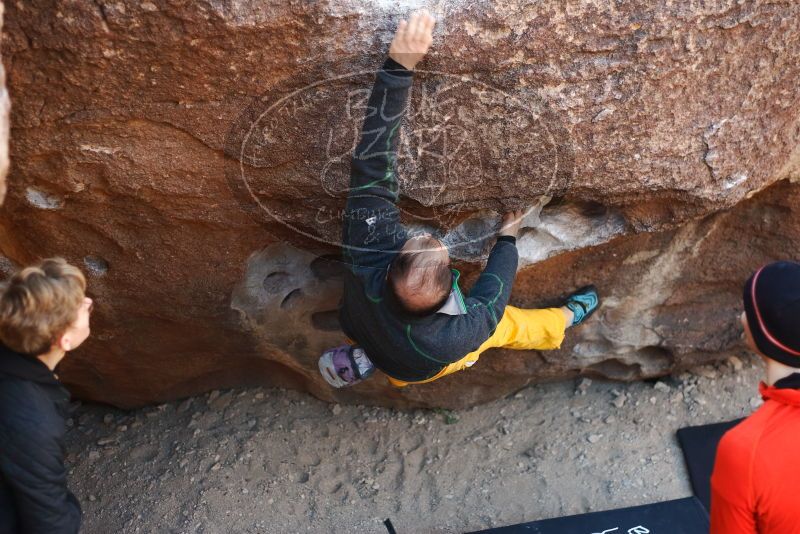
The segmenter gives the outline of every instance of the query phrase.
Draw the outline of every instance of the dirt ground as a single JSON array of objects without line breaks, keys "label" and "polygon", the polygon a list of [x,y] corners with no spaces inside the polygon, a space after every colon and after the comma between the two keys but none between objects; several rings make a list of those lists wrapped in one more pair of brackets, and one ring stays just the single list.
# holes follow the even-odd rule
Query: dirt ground
[{"label": "dirt ground", "polygon": [[652,383],[626,384],[586,380],[531,386],[505,399],[465,411],[400,411],[373,407],[329,405],[302,393],[275,389],[226,390],[128,413],[95,405],[76,405],[67,439],[69,480],[84,509],[84,533],[386,533],[383,520],[390,517],[399,534],[463,532],[539,519],[680,498],[692,494],[674,433],[683,426],[728,420],[748,414],[761,403],[756,389],[763,370],[757,359],[734,358]]}]

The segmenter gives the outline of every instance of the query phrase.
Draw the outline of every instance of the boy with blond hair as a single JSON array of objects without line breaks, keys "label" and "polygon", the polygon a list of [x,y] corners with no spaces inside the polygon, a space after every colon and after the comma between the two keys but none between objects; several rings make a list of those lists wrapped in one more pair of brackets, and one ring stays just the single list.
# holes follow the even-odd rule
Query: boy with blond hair
[{"label": "boy with blond hair", "polygon": [[78,501],[67,488],[63,440],[66,429],[67,410],[70,396],[53,371],[68,352],[80,346],[90,333],[89,317],[93,303],[85,294],[86,280],[80,270],[59,258],[52,258],[21,270],[10,278],[0,293],[0,414],[0,532],[49,533],[78,533],[82,513]]}]

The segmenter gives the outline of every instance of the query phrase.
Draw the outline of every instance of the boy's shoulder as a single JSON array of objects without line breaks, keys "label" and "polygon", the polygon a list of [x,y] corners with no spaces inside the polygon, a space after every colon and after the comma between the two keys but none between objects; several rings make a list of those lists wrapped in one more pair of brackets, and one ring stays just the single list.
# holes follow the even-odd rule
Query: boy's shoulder
[{"label": "boy's shoulder", "polygon": [[58,414],[51,397],[44,391],[42,386],[34,382],[17,377],[5,375],[0,375],[0,426],[7,432],[13,432],[21,434],[34,434],[39,436],[50,435],[56,436],[61,433],[61,428],[64,423],[63,418]]},{"label": "boy's shoulder", "polygon": [[761,436],[765,428],[766,414],[762,407],[723,435],[718,445],[715,457],[712,479],[712,486],[715,491],[728,496],[741,494],[740,489],[745,488],[750,488],[753,463],[756,457],[756,450]]},{"label": "boy's shoulder", "polygon": [[725,463],[749,466],[759,455],[755,454],[759,448],[770,448],[769,442],[775,437],[775,433],[781,434],[780,422],[782,418],[778,413],[782,405],[773,401],[767,400],[763,405],[740,423],[724,434],[719,444],[717,452],[717,460]]},{"label": "boy's shoulder", "polygon": [[765,404],[760,407],[754,412],[740,423],[725,433],[720,442],[719,449],[732,449],[738,452],[751,449],[756,446],[767,425],[770,415],[770,407]]}]

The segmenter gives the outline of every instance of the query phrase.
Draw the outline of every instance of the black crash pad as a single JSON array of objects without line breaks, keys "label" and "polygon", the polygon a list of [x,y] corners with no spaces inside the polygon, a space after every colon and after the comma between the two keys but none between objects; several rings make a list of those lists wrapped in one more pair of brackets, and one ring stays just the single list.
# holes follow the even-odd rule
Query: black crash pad
[{"label": "black crash pad", "polygon": [[732,421],[707,425],[689,427],[683,428],[677,431],[678,440],[683,453],[689,474],[691,484],[694,494],[704,506],[706,510],[710,510],[711,480],[717,448],[723,435],[742,421],[742,418]]},{"label": "black crash pad", "polygon": [[710,526],[707,513],[699,501],[693,497],[640,506],[538,521],[517,525],[479,531],[471,534],[690,534],[708,534]]}]

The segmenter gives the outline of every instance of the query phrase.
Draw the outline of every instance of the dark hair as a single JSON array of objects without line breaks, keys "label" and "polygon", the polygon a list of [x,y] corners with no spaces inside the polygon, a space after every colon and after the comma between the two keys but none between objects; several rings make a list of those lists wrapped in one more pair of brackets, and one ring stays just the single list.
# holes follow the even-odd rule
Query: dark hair
[{"label": "dark hair", "polygon": [[[452,272],[449,268],[449,264],[438,260],[432,261],[426,251],[400,252],[391,264],[388,277],[388,286],[393,293],[398,304],[409,314],[421,316],[429,315],[441,307],[448,298],[452,285]],[[411,292],[430,296],[436,299],[433,303],[423,307],[413,306],[399,297],[398,288],[402,285],[405,292]]]}]

